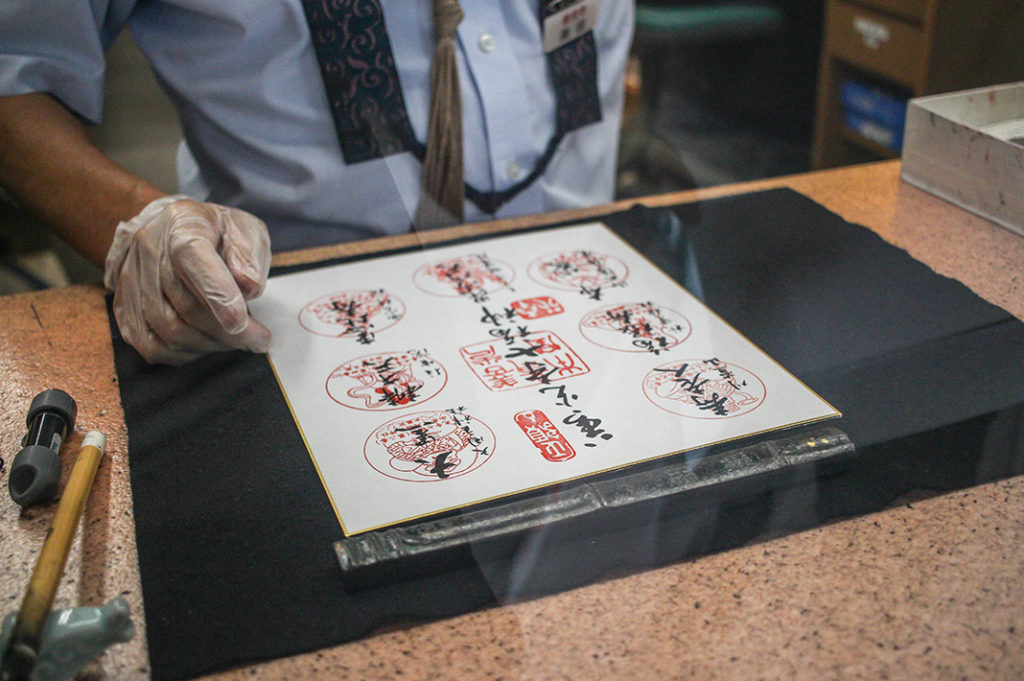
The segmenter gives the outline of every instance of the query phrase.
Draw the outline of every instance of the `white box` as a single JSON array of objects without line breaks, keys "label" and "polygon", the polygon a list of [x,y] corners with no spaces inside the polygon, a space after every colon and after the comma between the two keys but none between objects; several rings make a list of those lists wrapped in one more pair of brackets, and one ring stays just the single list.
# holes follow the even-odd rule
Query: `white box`
[{"label": "white box", "polygon": [[902,155],[901,179],[911,184],[1024,235],[1024,82],[911,99],[908,106]]}]

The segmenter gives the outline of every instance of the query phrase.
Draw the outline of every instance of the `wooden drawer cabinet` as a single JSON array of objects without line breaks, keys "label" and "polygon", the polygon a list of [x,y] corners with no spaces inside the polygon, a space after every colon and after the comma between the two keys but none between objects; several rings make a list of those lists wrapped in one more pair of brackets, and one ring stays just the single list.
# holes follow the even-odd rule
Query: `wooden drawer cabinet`
[{"label": "wooden drawer cabinet", "polygon": [[926,40],[921,26],[911,24],[904,20],[873,11],[852,3],[840,1],[835,3],[831,26],[831,49],[834,58],[844,61],[898,83],[912,87],[922,66],[926,63]]},{"label": "wooden drawer cabinet", "polygon": [[883,92],[889,99],[904,100],[914,97],[1024,79],[1024,0],[827,0],[825,30],[819,73],[812,161],[813,168],[830,167],[899,156],[898,148],[885,147],[848,125],[840,94],[844,82],[851,81]]}]

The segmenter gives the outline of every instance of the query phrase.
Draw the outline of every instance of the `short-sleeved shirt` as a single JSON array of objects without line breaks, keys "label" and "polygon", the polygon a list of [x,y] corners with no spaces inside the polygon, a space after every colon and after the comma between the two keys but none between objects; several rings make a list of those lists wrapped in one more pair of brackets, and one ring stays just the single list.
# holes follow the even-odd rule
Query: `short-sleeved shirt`
[{"label": "short-sleeved shirt", "polygon": [[[105,51],[126,25],[179,111],[186,137],[178,164],[182,190],[198,198],[243,208],[266,220],[276,250],[407,231],[420,194],[421,163],[408,151],[357,163],[345,163],[301,0],[5,0],[0,5],[0,95],[47,91],[87,122],[100,122]],[[458,29],[457,48],[461,88],[466,182],[483,191],[501,191],[519,182],[538,163],[556,130],[556,98],[544,50],[537,0],[461,0],[465,16]],[[605,0],[594,33],[600,118],[564,136],[541,176],[494,213],[500,217],[597,204],[612,199],[617,135],[621,119],[624,71],[632,36],[633,0]],[[425,141],[429,104],[429,72],[434,43],[430,0],[372,0],[382,11],[408,117],[415,139]],[[357,11],[362,0],[325,1],[324,6]],[[467,201],[467,222],[489,217]]]}]

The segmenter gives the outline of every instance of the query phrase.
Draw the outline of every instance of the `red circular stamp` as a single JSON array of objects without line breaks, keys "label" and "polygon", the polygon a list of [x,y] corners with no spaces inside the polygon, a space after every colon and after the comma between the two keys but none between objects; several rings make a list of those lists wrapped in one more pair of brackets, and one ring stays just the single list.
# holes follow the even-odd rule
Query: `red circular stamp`
[{"label": "red circular stamp", "polygon": [[439,393],[446,384],[448,375],[443,366],[423,350],[385,352],[359,357],[348,361],[333,370],[326,381],[326,390],[332,399],[342,405],[355,409],[371,411],[384,411],[402,408],[415,403],[422,403]]},{"label": "red circular stamp", "polygon": [[678,312],[651,302],[636,302],[604,306],[588,313],[580,321],[579,330],[585,338],[598,346],[613,350],[628,352],[649,352],[655,354],[679,345],[691,335],[692,327],[687,318]]},{"label": "red circular stamp", "polygon": [[689,417],[711,419],[734,417],[751,412],[765,401],[766,389],[763,381],[753,373],[737,365],[713,358],[709,359],[688,359],[669,363],[653,369],[643,379],[643,392],[650,401],[660,408],[675,414]]},{"label": "red circular stamp", "polygon": [[542,285],[557,289],[575,291],[596,297],[602,289],[624,285],[629,273],[627,265],[616,257],[587,250],[577,250],[550,254],[536,259],[529,264],[527,271],[530,278]]},{"label": "red circular stamp", "polygon": [[354,338],[363,343],[372,343],[376,333],[395,325],[405,315],[405,305],[401,300],[382,289],[344,291],[321,297],[306,305],[299,313],[299,323],[304,329],[318,335],[342,338]]},{"label": "red circular stamp", "polygon": [[364,445],[364,457],[370,466],[387,477],[403,481],[420,482],[441,481],[466,475],[486,463],[493,455],[497,443],[492,430],[483,422],[457,409],[413,413],[391,420],[377,428],[367,439]]},{"label": "red circular stamp", "polygon": [[447,259],[422,266],[413,273],[413,282],[418,288],[432,295],[467,298],[477,302],[488,301],[489,295],[510,286],[515,276],[513,267],[505,262],[491,258],[484,253],[465,255]]}]

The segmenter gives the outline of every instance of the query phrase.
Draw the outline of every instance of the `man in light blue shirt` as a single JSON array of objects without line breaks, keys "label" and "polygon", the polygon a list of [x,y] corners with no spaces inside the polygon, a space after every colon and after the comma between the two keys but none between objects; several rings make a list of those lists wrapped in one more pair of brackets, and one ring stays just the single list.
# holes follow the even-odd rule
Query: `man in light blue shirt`
[{"label": "man in light blue shirt", "polygon": [[[408,231],[419,198],[434,40],[430,0],[178,0],[130,1],[6,0],[0,10],[0,185],[93,261],[106,264],[105,281],[115,292],[115,310],[123,335],[150,361],[183,362],[210,350],[230,348],[266,349],[270,333],[248,315],[244,301],[261,293],[269,263],[268,232],[275,251]],[[463,17],[457,36],[468,222],[594,204],[611,200],[625,65],[632,33],[632,0],[529,0],[462,0]],[[182,192],[193,200],[167,196],[106,160],[88,143],[79,121],[100,121],[105,50],[123,27],[127,25],[178,109],[187,142],[178,158]]]}]

